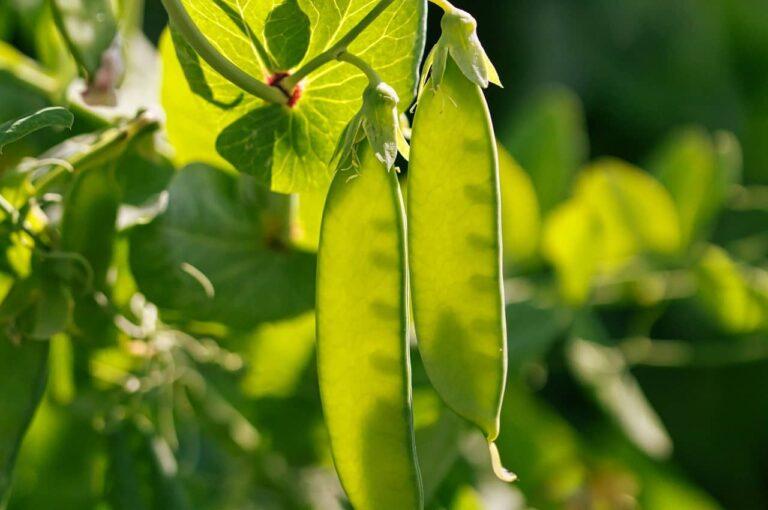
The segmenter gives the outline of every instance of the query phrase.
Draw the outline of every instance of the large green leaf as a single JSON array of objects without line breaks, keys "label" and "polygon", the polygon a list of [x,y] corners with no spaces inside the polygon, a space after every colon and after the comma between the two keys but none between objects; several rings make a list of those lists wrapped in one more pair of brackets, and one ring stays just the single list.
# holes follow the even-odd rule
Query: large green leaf
[{"label": "large green leaf", "polygon": [[[214,108],[203,99],[192,95],[186,85],[178,83],[168,74],[164,79],[164,97],[169,120],[169,136],[174,145],[185,145],[184,136],[192,127],[176,120],[185,111],[198,111],[188,103],[202,104],[207,114],[204,129],[214,132],[222,131],[214,148],[239,170],[253,175],[276,191],[291,192],[316,188],[328,183],[333,171],[328,164],[342,130],[361,105],[361,96],[367,81],[361,72],[347,64],[331,63],[309,76],[302,85],[302,97],[293,108],[266,105],[263,101],[247,95],[236,107],[228,109]],[[184,4],[199,27],[225,56],[245,71],[265,81],[277,70],[283,70],[294,62],[305,63],[338,41],[369,12],[373,4],[364,0],[343,0],[336,2],[314,0],[286,1],[277,5],[271,0],[244,2],[237,0],[185,0]],[[348,49],[369,62],[396,91],[401,100],[401,110],[405,110],[413,98],[424,44],[426,5],[425,0],[396,0]],[[197,64],[207,82],[207,90],[195,82],[192,91],[205,90],[222,105],[231,105],[243,92],[214,72],[207,64],[189,61],[190,53],[182,50],[178,55],[186,69]],[[164,67],[178,66],[172,53],[163,51]],[[305,29],[302,19],[308,17],[311,32],[306,49]],[[206,145],[204,150],[213,152],[214,146]],[[194,122],[199,125],[198,113]]]},{"label": "large green leaf", "polygon": [[2,507],[11,483],[11,476],[19,447],[41,398],[47,377],[48,342],[24,341],[19,345],[15,345],[3,334],[0,338],[0,402],[2,402],[2,419],[0,419],[0,507]]},{"label": "large green leaf", "polygon": [[314,301],[314,255],[289,248],[269,237],[264,224],[269,222],[265,208],[270,197],[268,192],[259,188],[252,178],[244,176],[237,178],[204,165],[193,165],[179,172],[170,185],[168,210],[149,225],[138,227],[131,235],[131,266],[140,290],[152,301],[168,313],[175,312],[187,320],[217,321],[237,327],[248,328],[258,323],[294,316],[312,308]]}]

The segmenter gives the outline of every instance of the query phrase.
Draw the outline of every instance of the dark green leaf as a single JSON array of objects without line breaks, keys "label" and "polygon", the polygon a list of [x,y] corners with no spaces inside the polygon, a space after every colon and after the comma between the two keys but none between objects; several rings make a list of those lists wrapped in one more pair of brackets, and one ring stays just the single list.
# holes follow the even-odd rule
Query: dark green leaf
[{"label": "dark green leaf", "polygon": [[311,308],[314,302],[314,282],[315,256],[283,246],[268,229],[269,216],[266,209],[270,194],[260,189],[250,177],[237,178],[203,165],[193,165],[181,171],[171,183],[168,210],[151,224],[136,228],[131,237],[131,266],[140,289],[152,301],[168,312],[178,312],[187,320],[217,321],[237,327],[248,328],[261,322],[294,316]]},{"label": "dark green leaf", "polygon": [[288,70],[299,64],[305,55],[309,47],[310,37],[310,20],[298,4],[297,0],[285,0],[271,11],[267,17],[264,32],[267,45],[280,70]]},{"label": "dark green leaf", "polygon": [[12,120],[0,125],[0,154],[2,154],[3,147],[24,137],[29,134],[44,128],[51,127],[65,128],[70,129],[74,121],[74,117],[67,109],[59,107],[45,108],[23,118]]},{"label": "dark green leaf", "polygon": [[3,334],[0,338],[0,402],[2,402],[2,419],[0,419],[0,507],[7,496],[10,488],[12,472],[20,445],[42,396],[47,377],[48,342],[23,341],[20,345],[15,345]]}]

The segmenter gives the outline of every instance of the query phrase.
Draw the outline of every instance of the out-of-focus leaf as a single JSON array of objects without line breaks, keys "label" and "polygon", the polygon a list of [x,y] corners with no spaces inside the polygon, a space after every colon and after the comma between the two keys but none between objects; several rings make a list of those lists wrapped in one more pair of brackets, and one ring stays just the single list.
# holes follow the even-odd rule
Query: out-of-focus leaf
[{"label": "out-of-focus leaf", "polygon": [[[95,431],[90,420],[79,417],[69,408],[58,408],[45,398],[35,416],[21,449],[18,459],[13,493],[8,510],[20,510],[28,508],[96,508],[103,496],[107,463],[103,436]],[[44,490],[41,484],[44,479]]]},{"label": "out-of-focus leaf", "polygon": [[563,508],[569,497],[579,489],[584,480],[587,467],[580,453],[580,441],[575,431],[559,416],[532,396],[522,384],[513,380],[508,384],[502,414],[502,432],[497,442],[503,463],[519,475],[518,485],[525,495],[528,504],[533,508],[554,509]]},{"label": "out-of-focus leaf", "polygon": [[418,456],[422,477],[425,504],[429,505],[438,488],[460,455],[459,447],[462,434],[466,428],[465,422],[449,409],[440,399],[433,389],[425,386],[414,391],[414,423]]},{"label": "out-of-focus leaf", "polygon": [[503,255],[506,273],[528,269],[537,262],[541,230],[541,220],[537,196],[531,179],[503,147],[499,146],[499,167],[502,214]]},{"label": "out-of-focus leaf", "polygon": [[0,424],[0,507],[5,508],[4,504],[9,495],[13,470],[20,446],[39,403],[45,387],[48,369],[48,355],[49,347],[47,342],[23,341],[17,345],[3,334],[0,338],[0,401],[2,405]]},{"label": "out-of-focus leaf", "polygon": [[41,129],[50,127],[71,129],[74,119],[73,114],[66,109],[61,107],[49,107],[38,111],[25,117],[9,121],[0,125],[0,154],[2,154],[3,147]]},{"label": "out-of-focus leaf", "polygon": [[732,135],[722,133],[714,140],[704,130],[693,128],[675,134],[667,140],[652,158],[649,167],[669,191],[676,205],[680,220],[680,232],[683,244],[688,245],[704,236],[723,205],[731,186],[736,183],[740,173],[740,146]]},{"label": "out-of-focus leaf", "polygon": [[760,269],[742,267],[730,258],[724,250],[714,246],[710,246],[699,261],[696,269],[699,288],[700,303],[715,317],[726,332],[733,333],[748,333],[768,328],[768,272]]},{"label": "out-of-focus leaf", "polygon": [[646,173],[618,160],[606,159],[594,164],[582,172],[575,186],[574,197],[554,211],[546,221],[543,248],[546,257],[556,266],[563,296],[573,303],[582,302],[589,294],[590,284],[595,276],[610,274],[620,270],[635,258],[642,255],[674,256],[680,248],[680,238],[678,217],[672,200],[665,188]]},{"label": "out-of-focus leaf", "polygon": [[92,284],[95,290],[104,290],[108,268],[111,262],[118,206],[120,202],[120,190],[117,185],[114,165],[109,164],[102,166],[88,169],[78,174],[72,183],[64,202],[64,210],[61,229],[61,246],[64,251],[81,254],[91,266],[93,279]]},{"label": "out-of-focus leaf", "polygon": [[111,265],[116,231],[117,214],[121,196],[115,176],[115,164],[109,163],[101,166],[87,169],[76,175],[64,200],[64,209],[61,228],[61,245],[63,250],[80,255],[89,264],[91,281],[81,294],[76,296],[74,315],[75,324],[83,335],[92,343],[105,344],[109,343],[114,332],[112,326],[113,318],[100,307],[93,298],[93,291],[110,293],[107,287],[107,273]]},{"label": "out-of-focus leaf", "polygon": [[103,57],[115,39],[117,34],[118,26],[111,0],[52,0],[52,5],[56,22],[71,52],[75,59],[85,72],[90,81],[102,65]]},{"label": "out-of-focus leaf", "polygon": [[672,449],[672,443],[658,416],[648,402],[636,380],[630,372],[623,354],[619,349],[604,344],[609,341],[608,336],[601,323],[592,316],[582,312],[574,328],[574,337],[566,347],[566,357],[576,377],[593,395],[596,400],[614,419],[630,440],[649,456],[659,459],[668,458]]},{"label": "out-of-focus leaf", "polygon": [[266,324],[258,328],[246,345],[244,358],[247,364],[247,372],[241,384],[244,394],[254,398],[262,398],[266,397],[283,398],[291,396],[300,383],[314,352],[315,334],[315,317],[313,312],[290,320],[271,324]]},{"label": "out-of-focus leaf", "polygon": [[193,165],[182,170],[174,177],[169,192],[168,210],[150,224],[136,228],[131,235],[131,268],[141,291],[168,314],[167,318],[219,322],[246,329],[262,322],[290,318],[310,309],[314,302],[315,256],[284,245],[268,228],[272,219],[267,208],[270,194],[248,177],[237,178],[204,165]]},{"label": "out-of-focus leaf", "polygon": [[475,489],[469,486],[464,486],[458,490],[451,505],[450,510],[482,510],[485,508],[482,502],[480,495]]},{"label": "out-of-focus leaf", "polygon": [[506,305],[508,351],[510,372],[514,373],[522,369],[526,364],[538,361],[545,356],[551,347],[566,330],[569,320],[568,313],[561,309],[545,307],[530,301],[524,301]]},{"label": "out-of-focus leaf", "polygon": [[568,89],[558,88],[546,91],[533,98],[515,118],[509,133],[502,138],[513,157],[531,177],[537,194],[540,207],[543,212],[548,212],[566,197],[578,168],[585,163],[588,156],[588,144],[585,121],[580,100]]},{"label": "out-of-focus leaf", "polygon": [[133,206],[143,206],[167,188],[175,171],[174,167],[167,157],[158,150],[153,134],[148,134],[134,140],[116,164],[115,177],[120,188],[121,202]]}]

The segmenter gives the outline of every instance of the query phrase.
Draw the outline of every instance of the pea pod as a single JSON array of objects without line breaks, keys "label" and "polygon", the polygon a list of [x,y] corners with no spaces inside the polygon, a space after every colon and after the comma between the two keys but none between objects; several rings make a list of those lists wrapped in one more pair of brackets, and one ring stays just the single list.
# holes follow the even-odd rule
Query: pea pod
[{"label": "pea pod", "polygon": [[318,375],[323,406],[337,472],[352,505],[358,510],[420,509],[423,505],[413,429],[410,362],[407,338],[408,324],[407,281],[403,206],[396,175],[377,159],[366,140],[358,150],[359,166],[356,171],[338,171],[330,189],[324,213],[318,262],[317,309]]},{"label": "pea pod", "polygon": [[8,496],[13,468],[20,445],[42,396],[47,377],[47,366],[49,343],[26,340],[22,340],[18,345],[13,344],[5,335],[0,335],[0,402],[2,402],[2,411],[0,415],[0,509]]},{"label": "pea pod", "polygon": [[426,87],[414,120],[408,187],[409,253],[414,319],[420,351],[429,377],[436,390],[454,411],[479,427],[491,442],[498,436],[500,408],[506,379],[506,330],[501,265],[500,205],[497,150],[489,112],[480,88],[465,77],[454,62],[449,59],[440,87]]}]

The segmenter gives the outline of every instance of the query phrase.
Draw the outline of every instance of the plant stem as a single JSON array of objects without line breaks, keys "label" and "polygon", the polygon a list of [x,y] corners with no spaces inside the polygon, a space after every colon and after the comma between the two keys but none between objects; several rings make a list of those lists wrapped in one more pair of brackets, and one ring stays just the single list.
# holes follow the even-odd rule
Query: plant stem
[{"label": "plant stem", "polygon": [[428,0],[442,9],[446,12],[451,12],[456,10],[456,7],[452,5],[449,1],[445,0]]},{"label": "plant stem", "polygon": [[285,105],[288,101],[288,97],[280,89],[268,85],[256,79],[242,70],[218,51],[198,28],[182,4],[180,0],[161,0],[175,29],[179,31],[185,39],[201,58],[226,79],[246,92],[268,102]]},{"label": "plant stem", "polygon": [[367,77],[371,85],[376,86],[383,81],[378,73],[366,62],[362,59],[346,51],[338,55],[337,60],[349,63],[361,70]]},{"label": "plant stem", "polygon": [[[125,125],[105,132],[100,140],[86,151],[75,155],[67,160],[76,171],[81,172],[98,165],[113,160],[121,154],[129,142],[139,135],[159,129],[158,121],[143,114],[140,114]],[[43,176],[38,182],[34,183],[35,195],[42,195],[48,187],[62,175],[70,171],[65,167],[60,165],[53,170]]]},{"label": "plant stem", "polygon": [[337,60],[341,54],[347,51],[349,45],[366,29],[392,4],[394,0],[381,0],[363,19],[335,44],[330,48],[312,59],[308,62],[295,73],[287,77],[281,82],[285,90],[292,90],[305,78],[310,74],[326,64],[333,61]]}]

